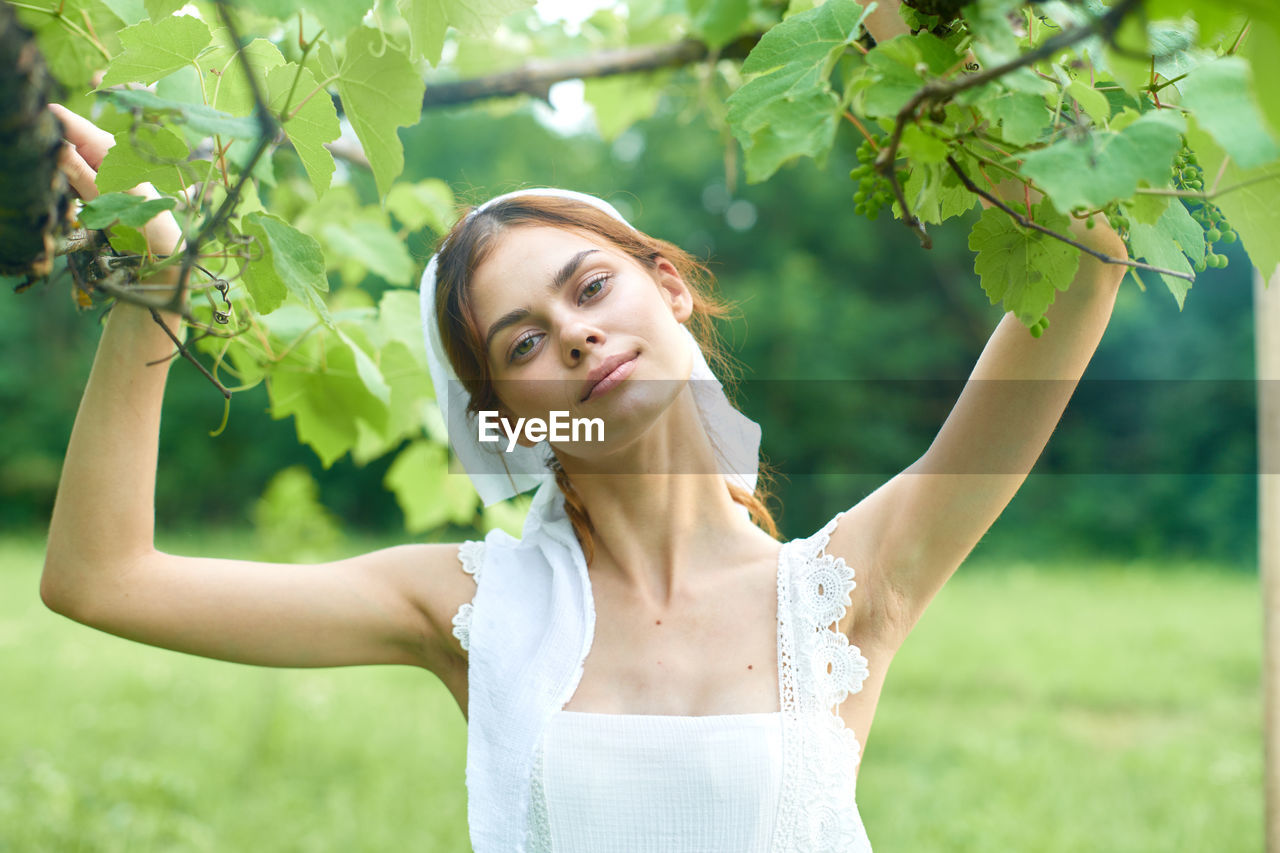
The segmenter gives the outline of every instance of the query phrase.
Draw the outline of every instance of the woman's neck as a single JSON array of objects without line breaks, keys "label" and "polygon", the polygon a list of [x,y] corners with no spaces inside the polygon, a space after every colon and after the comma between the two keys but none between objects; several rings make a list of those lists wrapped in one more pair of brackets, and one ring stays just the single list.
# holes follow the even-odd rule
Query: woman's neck
[{"label": "woman's neck", "polygon": [[733,501],[692,399],[684,393],[644,435],[617,452],[596,460],[562,458],[562,463],[592,522],[595,555],[590,570],[611,574],[634,593],[658,608],[667,607],[675,597],[696,588],[702,568],[714,569],[774,540],[750,521],[740,505]]}]

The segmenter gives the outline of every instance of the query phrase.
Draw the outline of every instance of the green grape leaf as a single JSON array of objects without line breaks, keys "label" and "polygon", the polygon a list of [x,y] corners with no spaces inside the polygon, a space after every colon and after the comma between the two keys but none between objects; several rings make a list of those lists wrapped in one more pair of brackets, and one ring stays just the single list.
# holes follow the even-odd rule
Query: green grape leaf
[{"label": "green grape leaf", "polygon": [[261,134],[261,127],[252,117],[233,116],[202,104],[189,103],[163,98],[146,89],[113,89],[102,92],[101,96],[120,105],[127,110],[141,110],[145,117],[166,121],[174,125],[183,126],[199,137],[219,135],[225,138],[257,139]]},{"label": "green grape leaf", "polygon": [[412,59],[425,58],[433,67],[439,64],[449,23],[448,15],[443,7],[443,0],[399,0],[398,5],[401,14],[408,23],[410,31],[410,55]]},{"label": "green grape leaf", "polygon": [[120,31],[119,37],[124,50],[114,58],[108,66],[100,88],[131,82],[153,83],[173,72],[190,64],[210,42],[212,37],[208,27],[198,18],[184,15],[167,17],[158,22],[145,20]]},{"label": "green grape leaf", "polygon": [[170,15],[182,8],[187,4],[187,0],[145,0],[145,7],[149,16],[153,21],[157,21]]},{"label": "green grape leaf", "polygon": [[[99,0],[43,0],[37,3],[24,4],[34,8],[13,7],[20,23],[35,34],[39,48],[52,74],[71,91],[83,91],[91,87],[94,74],[104,67],[107,60],[94,44],[66,24],[73,21],[83,33],[85,25],[98,34],[98,40],[109,58],[119,52],[119,39],[117,35],[125,23],[109,6]],[[49,13],[56,8],[62,11],[60,17]]]},{"label": "green grape leaf", "polygon": [[1017,91],[1005,91],[986,101],[979,104],[979,110],[1001,124],[1002,139],[1014,145],[1023,146],[1036,141],[1045,127],[1050,123],[1052,116],[1043,96]]},{"label": "green grape leaf", "polygon": [[1070,81],[1066,88],[1066,93],[1077,102],[1089,117],[1095,126],[1106,126],[1111,114],[1111,107],[1106,95],[1087,83],[1080,79]]},{"label": "green grape leaf", "polygon": [[333,253],[356,261],[362,266],[392,284],[407,285],[411,283],[412,271],[412,261],[403,242],[384,225],[364,220],[350,220],[345,222],[331,222],[324,225],[321,232]]},{"label": "green grape leaf", "polygon": [[[324,194],[330,184],[335,167],[334,158],[323,145],[338,138],[341,132],[340,123],[332,100],[325,91],[315,91],[318,85],[312,72],[293,63],[272,68],[267,77],[270,109],[279,116],[288,104],[289,114],[283,124],[283,129],[298,155],[318,197]],[[314,92],[314,96],[302,101]]]},{"label": "green grape leaf", "polygon": [[1168,185],[1173,158],[1182,146],[1181,135],[1186,123],[1171,110],[1147,112],[1120,131],[1093,129],[1081,140],[1063,139],[1046,148],[1026,153],[1021,172],[1033,180],[1053,201],[1058,210],[1064,213],[1079,207],[1098,208],[1114,200],[1131,197],[1142,181],[1155,188]]},{"label": "green grape leaf", "polygon": [[346,332],[339,329],[337,333],[340,340],[350,348],[353,356],[357,376],[371,395],[375,397],[384,407],[390,403],[391,388],[384,379],[378,366],[364,349]]},{"label": "green grape leaf", "polygon": [[1197,121],[1192,120],[1187,135],[1190,146],[1196,153],[1206,176],[1216,176],[1221,172],[1220,187],[1238,187],[1213,199],[1235,231],[1253,263],[1267,282],[1280,270],[1280,242],[1274,238],[1280,231],[1280,205],[1275,204],[1277,193],[1280,189],[1280,166],[1274,163],[1250,169],[1242,169],[1234,158],[1229,158]]},{"label": "green grape leaf", "polygon": [[913,124],[907,124],[904,128],[898,153],[900,157],[907,157],[915,163],[930,163],[934,164],[944,162],[948,152],[947,142],[924,131],[920,126]]},{"label": "green grape leaf", "polygon": [[[1020,226],[1001,210],[992,207],[985,210],[970,232],[968,245],[976,254],[974,267],[991,304],[1001,303],[1004,310],[1013,312],[1024,325],[1030,326],[1039,320],[1055,299],[1055,291],[1068,289],[1078,267],[1080,255],[1076,249],[1037,230]],[[1067,216],[1056,211],[1046,198],[1032,208],[1036,223],[1062,234],[1068,233],[1070,222]]]},{"label": "green grape leaf", "polygon": [[1192,218],[1185,205],[1179,200],[1173,199],[1156,222],[1159,232],[1174,241],[1188,257],[1193,262],[1205,256],[1204,228]]},{"label": "green grape leaf", "polygon": [[693,31],[713,49],[719,49],[732,40],[742,31],[743,25],[748,19],[750,8],[749,0],[688,0],[688,10],[692,19]]},{"label": "green grape leaf", "polygon": [[1009,23],[1009,14],[1021,4],[1020,0],[981,0],[963,7],[962,14],[974,38],[972,50],[983,68],[991,68],[1015,58],[1019,52],[1018,39]]},{"label": "green grape leaf", "polygon": [[410,27],[411,59],[426,58],[433,66],[439,63],[447,27],[453,26],[468,35],[480,37],[491,34],[498,23],[511,14],[534,7],[534,0],[399,0],[398,8]]},{"label": "green grape leaf", "polygon": [[411,347],[400,341],[390,341],[383,348],[380,355],[380,367],[390,389],[388,432],[398,438],[420,428],[422,424],[421,412],[423,403],[434,398],[425,358],[415,353]]},{"label": "green grape leaf", "polygon": [[259,314],[268,314],[280,306],[288,294],[293,293],[305,304],[315,307],[317,302],[323,307],[323,300],[319,294],[328,290],[323,252],[317,242],[275,215],[254,212],[243,217],[244,234],[257,238],[256,247],[263,255],[245,268],[243,279]]},{"label": "green grape leaf", "polygon": [[[910,171],[903,185],[903,191],[914,216],[926,223],[939,224],[948,219],[970,210],[978,201],[977,196],[966,189],[949,166],[945,164],[918,165]],[[972,170],[973,161],[961,151],[957,151],[954,156],[967,173]],[[901,206],[894,200],[891,209],[895,218],[901,219]]]},{"label": "green grape leaf", "polygon": [[1148,224],[1155,224],[1166,211],[1170,204],[1171,196],[1140,194],[1124,205],[1127,214],[1132,220]]},{"label": "green grape leaf", "polygon": [[364,16],[374,4],[372,0],[318,0],[297,0],[297,5],[307,12],[312,13],[324,28],[327,36],[333,39],[344,38],[359,25]]},{"label": "green grape leaf", "polygon": [[1280,150],[1268,129],[1253,94],[1253,79],[1248,61],[1240,57],[1228,56],[1196,68],[1179,84],[1182,92],[1182,106],[1192,111],[1199,123],[1242,168],[1249,169],[1280,157]]},{"label": "green grape leaf", "polygon": [[354,446],[358,436],[357,421],[363,420],[374,430],[384,430],[387,417],[386,405],[371,392],[361,376],[353,348],[337,336],[314,333],[303,340],[285,360],[267,375],[272,417],[279,420],[293,415],[299,441],[312,447],[327,468]]},{"label": "green grape leaf", "polygon": [[[1144,259],[1152,265],[1191,274],[1192,268],[1185,253],[1186,245],[1180,246],[1178,239],[1187,239],[1187,234],[1181,234],[1176,210],[1180,210],[1197,232],[1196,238],[1200,245],[1199,258],[1204,254],[1203,232],[1180,203],[1170,204],[1166,212],[1154,226],[1139,222],[1131,224],[1129,243],[1135,256]],[[1177,302],[1180,311],[1183,307],[1186,293],[1191,288],[1192,282],[1162,273],[1161,277]]]},{"label": "green grape leaf", "polygon": [[393,492],[405,516],[406,528],[414,534],[435,528],[449,521],[461,525],[473,521],[479,498],[466,475],[449,472],[447,449],[442,444],[425,440],[419,440],[410,444],[398,455],[386,474],[384,485]]},{"label": "green grape leaf", "polygon": [[133,25],[148,18],[148,13],[142,0],[103,0],[104,4],[126,25]]},{"label": "green grape leaf", "polygon": [[[256,145],[256,141],[249,143],[239,143],[228,145],[224,151],[224,160],[228,167],[231,174],[237,176],[243,173],[248,167]],[[269,146],[253,165],[250,175],[259,182],[272,187],[276,186],[275,163]]]},{"label": "green grape leaf", "polygon": [[405,439],[419,435],[423,427],[423,415],[433,396],[425,360],[415,355],[405,343],[392,340],[384,346],[379,355],[378,367],[390,390],[387,421],[384,431],[378,432],[358,424],[359,439],[352,449],[353,459],[360,465],[379,457],[392,450]]},{"label": "green grape leaf", "polygon": [[362,26],[347,39],[347,53],[340,70],[338,86],[345,111],[363,147],[375,177],[379,196],[385,196],[394,180],[404,170],[403,148],[395,128],[416,124],[421,115],[424,84],[404,52],[386,40],[381,32]]},{"label": "green grape leaf", "polygon": [[149,252],[146,238],[138,228],[121,224],[111,225],[107,233],[109,242],[116,251],[123,255],[147,256]]},{"label": "green grape leaf", "polygon": [[1152,21],[1148,27],[1148,39],[1156,73],[1167,79],[1183,75],[1204,62],[1215,59],[1214,52],[1198,48],[1194,23],[1184,19],[1180,24],[1167,21]]},{"label": "green grape leaf", "polygon": [[1090,50],[1091,59],[1111,76],[1113,80],[1128,93],[1137,96],[1150,81],[1151,60],[1143,57],[1150,56],[1148,29],[1140,15],[1126,15],[1121,20],[1120,25],[1098,57],[1096,48]]},{"label": "green grape leaf", "polygon": [[[214,35],[215,46],[201,57],[200,66],[205,78],[205,88],[211,95],[213,108],[232,115],[243,116],[251,114],[255,108],[253,90],[244,71],[244,63],[229,42],[229,36],[225,28],[216,31]],[[253,39],[243,50],[263,98],[268,98],[267,75],[270,70],[285,63],[284,57],[276,46],[266,39]]]},{"label": "green grape leaf", "polygon": [[669,77],[664,74],[647,75],[621,75],[604,78],[595,78],[585,81],[584,99],[592,106],[600,136],[607,141],[611,141],[636,122],[652,116],[657,109],[662,91],[663,84]]},{"label": "green grape leaf", "polygon": [[923,56],[913,39],[909,36],[899,36],[875,47],[866,57],[869,86],[862,93],[862,111],[870,117],[894,117],[916,93],[924,81],[915,68],[923,61]]},{"label": "green grape leaf", "polygon": [[[1255,18],[1250,23],[1250,27],[1240,52],[1251,62],[1254,80],[1273,81],[1280,78],[1280,25],[1269,25]],[[1258,86],[1255,93],[1258,97],[1261,108],[1268,121],[1272,133],[1280,131],[1280,86],[1272,85]]]},{"label": "green grape leaf", "polygon": [[189,152],[186,144],[177,134],[166,128],[153,125],[142,125],[134,131],[125,130],[115,134],[116,144],[107,151],[99,169],[96,182],[100,193],[124,191],[149,181],[160,191],[178,193],[196,178],[192,166],[186,162]]},{"label": "green grape leaf", "polygon": [[326,41],[321,41],[316,52],[317,61],[320,68],[325,79],[336,77],[339,73],[339,66],[332,49],[331,45]]},{"label": "green grape leaf", "polygon": [[178,201],[173,198],[163,198],[146,200],[139,196],[116,192],[101,195],[85,204],[80,213],[79,217],[82,224],[88,229],[101,229],[117,221],[123,225],[140,228],[161,212],[173,209]]},{"label": "green grape leaf", "polygon": [[[389,289],[383,293],[379,303],[379,322],[382,335],[389,342],[398,342],[405,345],[419,363],[426,364],[425,344],[423,338],[418,291],[402,289]],[[429,375],[424,371],[423,378],[430,390]],[[428,396],[435,396],[429,389]]]},{"label": "green grape leaf", "polygon": [[1180,19],[1189,12],[1192,13],[1202,33],[1209,35],[1219,32],[1232,23],[1232,18],[1242,11],[1265,14],[1266,7],[1270,5],[1266,0],[1255,1],[1252,8],[1245,8],[1243,3],[1233,1],[1224,3],[1219,0],[1146,0],[1146,14],[1152,19]]},{"label": "green grape leaf", "polygon": [[438,179],[428,179],[413,184],[396,183],[388,194],[386,202],[387,208],[405,228],[414,231],[426,226],[439,235],[448,233],[457,217],[454,195],[448,184]]},{"label": "green grape leaf", "polygon": [[728,123],[745,150],[748,181],[758,182],[771,176],[783,163],[800,156],[824,157],[834,142],[839,102],[828,79],[841,52],[857,35],[866,11],[853,0],[831,0],[810,11],[792,16],[770,29],[753,49],[741,68],[744,74],[757,74],[728,98]]},{"label": "green grape leaf", "polygon": [[954,68],[961,60],[952,47],[926,30],[913,35],[901,35],[878,45],[866,55],[866,72],[855,84],[849,95],[858,95],[862,113],[872,117],[894,117],[917,92],[923,84],[922,69],[938,76]]}]

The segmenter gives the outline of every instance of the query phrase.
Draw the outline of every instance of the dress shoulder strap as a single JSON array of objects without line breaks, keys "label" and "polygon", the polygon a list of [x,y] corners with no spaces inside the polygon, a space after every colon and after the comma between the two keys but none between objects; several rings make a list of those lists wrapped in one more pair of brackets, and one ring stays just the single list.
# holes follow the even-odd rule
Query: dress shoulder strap
[{"label": "dress shoulder strap", "polygon": [[837,627],[851,603],[855,586],[854,571],[844,559],[826,553],[827,546],[843,512],[807,538],[790,540],[783,547],[783,564],[779,577],[779,602],[786,602],[779,634],[780,685],[782,692],[784,769],[774,849],[778,853],[871,853],[856,805],[856,777],[862,749],[854,732],[846,727],[837,707],[849,694],[859,692],[868,673],[868,661]]},{"label": "dress shoulder strap", "polygon": [[[458,558],[464,571],[474,577],[478,587],[482,573],[484,559],[485,545],[484,540],[469,540],[461,543],[459,547]],[[470,652],[470,626],[473,609],[473,602],[466,602],[461,605],[452,620],[452,633],[459,641],[463,649]]]},{"label": "dress shoulder strap", "polygon": [[826,548],[843,511],[808,538],[792,541],[791,577],[792,621],[801,650],[805,651],[804,686],[809,687],[816,707],[829,708],[842,702],[849,694],[858,692],[869,673],[867,660],[837,627],[852,602],[851,596],[856,587],[853,570],[842,557],[826,554]]}]

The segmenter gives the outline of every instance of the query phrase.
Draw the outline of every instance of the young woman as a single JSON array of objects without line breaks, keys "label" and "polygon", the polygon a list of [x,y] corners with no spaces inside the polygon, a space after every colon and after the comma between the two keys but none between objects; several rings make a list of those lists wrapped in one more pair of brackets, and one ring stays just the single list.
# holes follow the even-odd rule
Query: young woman
[{"label": "young woman", "polygon": [[[153,547],[154,483],[162,392],[172,343],[144,309],[118,304],[109,317],[71,438],[52,521],[41,593],[49,607],[77,621],[139,642],[225,660],[283,668],[405,663],[432,671],[448,686],[468,720],[467,782],[472,843],[477,851],[870,851],[855,799],[857,766],[893,656],[928,604],[1008,503],[1044,447],[1108,322],[1123,270],[1083,257],[1070,290],[1057,296],[1048,331],[1037,340],[1010,314],[1000,322],[936,440],[918,462],[804,539],[781,543],[755,483],[759,429],[729,405],[707,361],[718,363],[709,325],[719,310],[699,266],[676,247],[638,232],[601,200],[555,190],[533,190],[495,199],[460,220],[423,276],[424,315],[432,373],[454,447],[487,503],[535,486],[538,490],[521,539],[494,532],[482,542],[401,546],[321,565],[273,565],[165,554]],[[522,442],[517,451],[479,440],[479,413],[492,412],[509,425],[557,411],[604,422],[602,439]],[[56,107],[68,130],[66,170],[83,198],[95,197],[94,172],[112,138],[84,120]],[[1124,246],[1102,221],[1072,226],[1077,239],[1124,258]],[[181,235],[167,213],[146,228],[154,251],[173,252]]]}]

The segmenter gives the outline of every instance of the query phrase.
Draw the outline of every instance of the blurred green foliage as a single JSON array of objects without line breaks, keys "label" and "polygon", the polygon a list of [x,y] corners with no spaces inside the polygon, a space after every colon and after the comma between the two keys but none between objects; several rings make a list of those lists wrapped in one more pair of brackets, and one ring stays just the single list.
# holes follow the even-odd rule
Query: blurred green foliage
[{"label": "blurred green foliage", "polygon": [[295,465],[280,471],[272,477],[262,497],[254,504],[253,516],[259,559],[275,562],[318,562],[335,549],[342,537],[341,526],[335,517],[320,503],[318,485],[305,466]]},{"label": "blurred green foliage", "polygon": [[[1259,850],[1262,843],[1262,746],[1256,582],[1250,577],[1213,575],[1169,560],[1075,564],[1051,559],[999,564],[979,559],[955,576],[894,659],[873,730],[866,734],[857,803],[877,851],[1033,851],[1041,853]],[[452,697],[439,680],[413,667],[259,668],[200,658],[117,639],[51,613],[36,596],[43,543],[37,538],[0,537],[0,670],[10,702],[0,703],[0,851],[211,851],[327,851],[455,853],[466,851],[465,722]],[[164,537],[162,546],[176,553],[217,553],[251,558],[252,542]],[[353,536],[332,559],[374,546]]]},{"label": "blurred green foliage", "polygon": [[[934,250],[922,251],[911,232],[886,214],[872,224],[852,213],[852,183],[832,179],[855,164],[856,133],[843,126],[827,169],[802,160],[763,184],[746,186],[730,140],[689,117],[693,107],[668,94],[657,115],[605,143],[591,133],[563,137],[540,124],[527,108],[500,107],[428,112],[417,126],[400,130],[406,153],[405,183],[444,177],[468,203],[522,186],[555,185],[596,193],[615,203],[638,227],[708,259],[724,295],[740,305],[741,317],[722,326],[728,347],[745,366],[740,405],[764,427],[764,452],[786,475],[777,488],[784,536],[806,535],[908,465],[927,448],[1001,315],[979,289],[966,241],[971,216],[933,229]],[[1036,470],[978,549],[993,553],[1103,553],[1119,557],[1165,554],[1210,558],[1251,570],[1257,560],[1252,393],[1243,390],[1226,405],[1188,411],[1184,399],[1148,381],[1143,403],[1114,421],[1073,427],[1071,408]],[[393,453],[360,467],[346,458],[325,470],[287,422],[271,421],[261,387],[236,395],[225,433],[209,438],[221,419],[222,400],[195,371],[180,363],[172,370],[164,418],[157,490],[157,525],[186,527],[244,523],[271,476],[283,467],[305,465],[319,482],[320,500],[346,527],[404,535],[403,514],[383,485]],[[58,469],[96,339],[93,318],[75,313],[65,283],[11,297],[0,315],[0,405],[5,413],[5,441],[0,444],[0,526],[40,527],[48,518]],[[1202,273],[1182,313],[1162,286],[1139,292],[1127,278],[1113,320],[1085,379],[1192,380],[1253,388],[1251,289],[1247,259],[1237,245],[1230,268]],[[1100,436],[1134,428],[1158,440],[1168,459],[1187,460],[1196,474],[1118,474],[1096,445]],[[376,201],[373,175],[352,168],[349,177],[365,204]],[[949,381],[950,398],[916,400],[924,381]],[[295,158],[279,152],[276,173],[306,180]],[[408,249],[419,271],[433,248],[414,234]],[[427,533],[432,538],[456,538],[476,531],[448,526]],[[373,275],[364,285],[375,300],[392,285]]]}]

